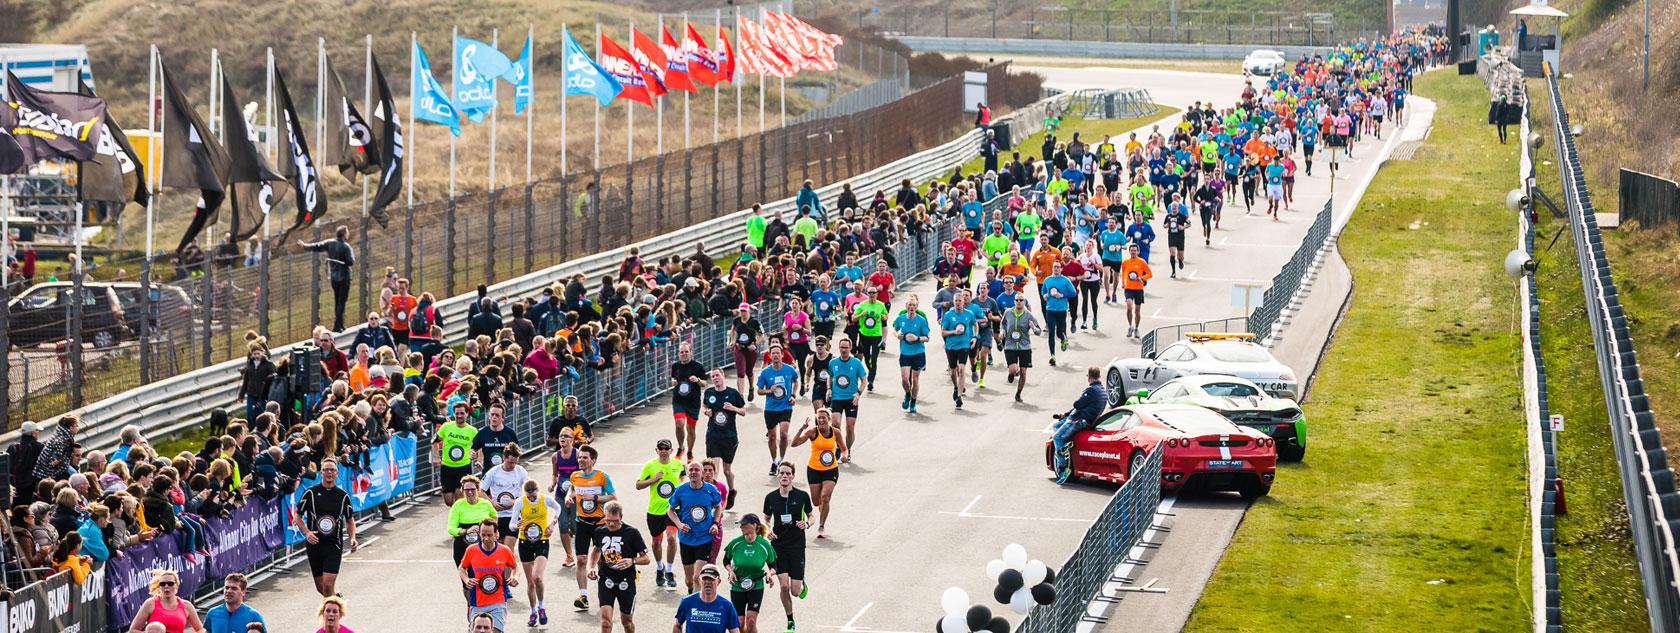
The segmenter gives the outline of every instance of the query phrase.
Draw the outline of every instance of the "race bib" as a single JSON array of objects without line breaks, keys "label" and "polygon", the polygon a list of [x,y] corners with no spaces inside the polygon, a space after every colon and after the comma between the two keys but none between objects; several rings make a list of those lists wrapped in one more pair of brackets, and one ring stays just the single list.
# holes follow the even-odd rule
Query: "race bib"
[{"label": "race bib", "polygon": [[1017,340],[1018,340],[1022,337],[1022,333],[1020,331],[1011,332],[1011,338]]},{"label": "race bib", "polygon": [[1138,274],[1134,272],[1129,272],[1127,276],[1129,280],[1138,280],[1139,278]]},{"label": "race bib", "polygon": [[528,541],[538,541],[542,540],[543,526],[536,523],[529,523],[522,530],[523,538]]},{"label": "race bib", "polygon": [[750,340],[750,336],[744,334],[738,335],[738,342],[743,345],[747,344]]},{"label": "race bib", "polygon": [[406,322],[408,319],[408,313],[404,311],[396,311],[396,321]]},{"label": "race bib", "polygon": [[693,506],[688,509],[689,520],[694,523],[698,523],[704,521],[707,517],[707,509],[699,506]]},{"label": "race bib", "polygon": [[1117,244],[1112,244],[1107,247],[1110,252],[1118,252],[1121,250],[1121,246]]},{"label": "race bib", "polygon": [[497,495],[497,502],[501,505],[512,504],[516,496],[511,492],[507,491],[503,491]]},{"label": "race bib", "polygon": [[451,461],[458,461],[466,458],[466,448],[461,446],[450,446],[448,456]]},{"label": "race bib", "polygon": [[740,584],[743,590],[750,591],[754,589],[755,585],[755,579],[751,578],[740,578]]},{"label": "race bib", "polygon": [[487,574],[479,579],[478,583],[479,590],[483,593],[495,595],[501,588],[501,577],[497,574]]},{"label": "race bib", "polygon": [[954,327],[954,331],[958,334],[963,334],[966,330],[966,326],[963,324],[958,324]]},{"label": "race bib", "polygon": [[336,529],[336,519],[333,517],[320,517],[317,521],[317,532],[326,535],[330,535],[334,533]]},{"label": "race bib", "polygon": [[792,514],[780,514],[778,520],[779,523],[787,525],[792,525],[794,522]]},{"label": "race bib", "polygon": [[678,389],[678,393],[682,395],[688,395],[691,391],[691,384],[687,382],[679,383]]},{"label": "race bib", "polygon": [[825,466],[832,466],[836,460],[832,451],[825,450],[819,454],[819,462]]},{"label": "race bib", "polygon": [[670,481],[661,481],[658,485],[656,491],[659,497],[667,499],[673,494],[675,487]]},{"label": "race bib", "polygon": [[842,388],[849,387],[850,381],[846,376],[841,376],[835,379],[836,385]]},{"label": "race bib", "polygon": [[1061,291],[1058,289],[1051,289],[1050,293],[1051,297],[1060,298],[1063,296]]},{"label": "race bib", "polygon": [[617,583],[618,590],[623,591],[628,591],[630,588],[630,581],[627,579],[621,580]]},{"label": "race bib", "polygon": [[873,317],[866,317],[863,322],[865,328],[874,328],[876,325],[876,319]]},{"label": "race bib", "polygon": [[579,504],[580,510],[586,513],[590,513],[595,511],[597,506],[596,500],[592,499],[581,500]]},{"label": "race bib", "polygon": [[823,301],[824,302],[819,302],[818,307],[819,311],[826,312],[830,311],[832,306],[829,302]]},{"label": "race bib", "polygon": [[715,415],[715,423],[719,426],[725,426],[728,420],[726,412],[720,412]]},{"label": "race bib", "polygon": [[785,387],[778,385],[772,389],[771,396],[779,400],[786,398],[787,391]]},{"label": "race bib", "polygon": [[464,533],[463,538],[464,542],[470,545],[479,543],[479,536],[475,528],[469,528],[469,530]]}]

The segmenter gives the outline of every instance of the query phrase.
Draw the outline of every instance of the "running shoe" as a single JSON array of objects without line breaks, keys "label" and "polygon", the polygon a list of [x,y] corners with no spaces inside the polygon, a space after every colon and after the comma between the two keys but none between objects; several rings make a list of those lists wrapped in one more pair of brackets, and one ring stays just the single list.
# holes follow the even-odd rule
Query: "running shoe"
[{"label": "running shoe", "polygon": [[1064,468],[1059,470],[1054,479],[1058,485],[1065,485],[1071,477],[1072,471],[1068,468]]},{"label": "running shoe", "polygon": [[913,414],[917,412],[916,405],[916,401],[912,400],[909,404],[908,411]]},{"label": "running shoe", "polygon": [[977,380],[977,388],[985,388],[985,384],[984,377],[982,377]]},{"label": "running shoe", "polygon": [[538,622],[538,614],[534,611],[530,613],[528,620],[528,627],[533,627],[537,626]]},{"label": "running shoe", "polygon": [[1056,358],[1052,355],[1049,359],[1049,364],[1052,366],[1057,366]]},{"label": "running shoe", "polygon": [[[809,589],[810,585],[808,581],[802,581],[801,591],[797,595],[798,598],[803,599],[807,598],[809,593]],[[790,629],[792,620],[790,618]]]},{"label": "running shoe", "polygon": [[1069,342],[1066,339],[1062,340],[1060,345],[1063,352],[1067,351],[1069,347]]},{"label": "running shoe", "polygon": [[539,624],[544,625],[548,625],[548,618],[545,607],[539,607],[537,611],[537,615]]},{"label": "running shoe", "polygon": [[685,451],[685,460],[688,462],[692,462],[694,459],[692,448]]},{"label": "running shoe", "polygon": [[773,463],[769,466],[768,473],[771,476],[776,476],[777,464]]},{"label": "running shoe", "polygon": [[901,409],[909,410],[910,406],[910,399],[908,393],[901,399]]},{"label": "running shoe", "polygon": [[962,396],[958,395],[955,400],[955,404],[956,408],[962,408],[964,402]]},{"label": "running shoe", "polygon": [[1024,403],[1024,401],[1019,393],[1018,392],[1015,396],[1015,402],[1020,403]]},{"label": "running shoe", "polygon": [[589,608],[589,601],[587,597],[580,595],[573,603],[574,608],[579,611],[587,611]]},{"label": "running shoe", "polygon": [[737,493],[738,491],[732,488],[729,492],[726,505],[726,510],[734,508]]}]

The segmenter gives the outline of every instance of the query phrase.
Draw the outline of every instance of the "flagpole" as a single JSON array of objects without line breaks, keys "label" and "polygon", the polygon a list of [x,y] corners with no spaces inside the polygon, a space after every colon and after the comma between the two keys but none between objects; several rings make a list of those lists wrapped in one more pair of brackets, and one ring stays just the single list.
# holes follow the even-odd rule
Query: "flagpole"
[{"label": "flagpole", "polygon": [[[685,150],[691,149],[690,92],[684,92],[684,144]],[[688,22],[688,14],[685,10],[683,14],[683,37],[686,39]],[[679,40],[678,45],[678,50],[684,57],[684,64],[687,69],[688,60],[686,56],[686,52],[682,52],[681,42]],[[689,73],[690,84],[694,83],[693,77],[695,73],[691,70]],[[665,36],[662,25],[661,37]]]},{"label": "flagpole", "polygon": [[[452,27],[452,36],[451,40],[452,52],[451,57],[452,65],[451,72],[450,95],[452,110],[458,121],[460,113],[453,104],[456,100],[457,89],[455,77],[458,74],[453,66],[458,63],[458,25]],[[449,158],[449,196],[452,201],[456,194],[456,155],[457,139],[452,128],[452,133],[450,137]]]},{"label": "flagpole", "polygon": [[[743,113],[743,88],[742,83],[739,79],[740,73],[732,69],[731,80],[736,89],[737,138],[744,136]],[[735,49],[733,53],[732,65],[736,70],[741,67],[739,56],[742,50],[740,35],[741,16],[739,6],[735,8],[736,17],[736,40]]]},{"label": "flagpole", "polygon": [[[626,119],[627,138],[626,141],[626,164],[633,162],[634,107],[627,102],[626,107],[628,115]],[[627,34],[633,33],[634,29],[634,22],[631,20]],[[634,48],[634,42],[631,40],[630,45]]]},{"label": "flagpole", "polygon": [[[784,127],[787,125],[786,112],[786,77],[784,76],[779,78],[780,126]],[[784,15],[787,11],[785,4],[781,7]]]},{"label": "flagpole", "polygon": [[527,60],[526,76],[526,83],[531,93],[527,97],[526,111],[527,135],[525,173],[525,182],[528,187],[532,181],[532,163],[534,106],[536,101],[536,83],[534,75],[535,61],[534,24],[528,24],[527,44],[530,51],[530,56]]},{"label": "flagpole", "polygon": [[[561,83],[562,88],[559,100],[560,106],[561,140],[561,176],[563,177],[569,173],[567,139],[567,86],[568,76],[565,44],[563,40],[562,45]],[[562,24],[562,33],[569,37],[568,25]],[[533,81],[533,94],[535,91],[535,85]]]},{"label": "flagpole", "polygon": [[[225,122],[218,117],[220,110],[219,96],[221,92],[218,88],[221,78],[221,71],[219,55],[219,49],[212,47],[210,78],[211,88],[209,106],[211,134],[222,141],[226,147]],[[209,248],[203,249],[206,264],[210,264],[215,246],[214,230],[218,223],[213,216],[200,235],[205,236],[204,242]],[[208,334],[206,334],[206,347],[208,347]],[[223,185],[231,191],[231,186]],[[208,273],[204,276],[208,279]],[[207,295],[209,290],[206,286]]]},{"label": "flagpole", "polygon": [[325,156],[325,119],[327,115],[326,92],[327,81],[326,79],[324,38],[318,38],[318,79],[316,123],[317,139],[317,152]]},{"label": "flagpole", "polygon": [[[153,227],[157,186],[160,170],[153,165],[155,157],[157,165],[161,165],[163,148],[162,131],[158,129],[157,93],[158,73],[158,50],[155,44],[149,47],[148,109],[148,144],[146,182],[142,185],[147,187],[149,193],[146,212],[146,257],[148,261],[154,256]],[[9,229],[5,234],[9,240]]]},{"label": "flagpole", "polygon": [[[597,98],[594,102],[594,138],[593,164],[595,170],[599,170],[601,165],[600,147],[601,127],[601,114],[602,106]],[[596,39],[597,45],[596,60],[598,64],[600,60],[601,40],[601,34],[600,21],[596,20]]]},{"label": "flagpole", "polygon": [[[372,113],[373,109],[372,104],[372,45],[371,34],[365,34],[365,43],[366,51],[364,83],[364,106],[369,108],[365,111]],[[368,195],[368,178],[366,174],[361,174],[362,191],[361,195],[362,209],[362,214],[365,219],[370,213]],[[369,127],[370,134],[373,124],[368,118],[363,120]],[[364,156],[371,153],[371,148],[364,148]],[[371,133],[367,141],[372,142]],[[388,117],[393,115],[390,113],[385,113]]]},{"label": "flagpole", "polygon": [[[492,104],[490,114],[489,139],[489,163],[487,191],[494,191],[496,179],[496,162],[497,112],[498,108],[495,103],[497,88],[497,83],[493,78],[490,82]],[[499,29],[493,29],[491,46],[499,52]]]},{"label": "flagpole", "polygon": [[[267,152],[272,163],[278,164],[278,158],[276,154],[276,135],[274,97],[274,59],[272,47],[268,47],[266,51],[265,102],[265,123],[268,128],[265,139]],[[271,233],[269,210],[264,210],[263,237],[265,250]]]},{"label": "flagpole", "polygon": [[[715,144],[720,142],[720,132],[722,111],[720,106],[721,96],[721,90],[716,88],[714,83],[714,109],[713,113],[714,129],[713,142]],[[714,37],[720,37],[722,33],[721,24],[721,9],[714,9],[715,26]],[[722,43],[714,42],[714,45],[722,47]],[[712,55],[714,60],[717,58],[714,52]]]},{"label": "flagpole", "polygon": [[[663,154],[663,109],[664,93],[657,97],[656,110],[656,154]],[[657,25],[662,31],[663,25],[663,14],[658,14],[657,19]],[[633,40],[631,43],[633,48],[636,44]],[[667,64],[666,72],[670,71]]]},{"label": "flagpole", "polygon": [[417,129],[415,122],[419,90],[417,85],[419,78],[418,74],[417,33],[411,30],[410,62],[411,76],[410,105],[408,126],[406,130],[410,149],[408,159],[405,163],[405,185],[407,207],[412,208],[414,201],[413,175],[414,165],[417,158],[415,150],[418,146],[417,135]]}]

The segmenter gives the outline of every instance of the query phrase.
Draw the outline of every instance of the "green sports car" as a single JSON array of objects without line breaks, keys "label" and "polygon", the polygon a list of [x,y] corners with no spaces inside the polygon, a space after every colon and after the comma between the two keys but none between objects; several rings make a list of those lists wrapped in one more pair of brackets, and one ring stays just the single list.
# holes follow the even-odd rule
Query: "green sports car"
[{"label": "green sports car", "polygon": [[1297,462],[1303,460],[1306,443],[1306,421],[1302,409],[1295,400],[1268,396],[1257,384],[1246,379],[1227,375],[1199,374],[1175,378],[1163,384],[1143,398],[1141,402],[1158,403],[1191,404],[1216,411],[1237,424],[1256,429],[1276,440],[1278,458],[1283,461]]}]

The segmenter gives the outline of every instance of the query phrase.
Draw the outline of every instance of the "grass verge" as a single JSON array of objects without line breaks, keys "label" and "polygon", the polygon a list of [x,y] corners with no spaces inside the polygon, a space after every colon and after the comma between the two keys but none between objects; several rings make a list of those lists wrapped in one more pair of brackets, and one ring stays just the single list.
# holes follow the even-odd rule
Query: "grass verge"
[{"label": "grass verge", "polygon": [[1500,146],[1485,123],[1486,91],[1475,79],[1437,70],[1417,79],[1417,93],[1439,103],[1432,135],[1413,160],[1390,163],[1375,179],[1339,243],[1356,283],[1352,304],[1321,366],[1307,416],[1314,421],[1314,447],[1303,464],[1282,468],[1272,495],[1251,507],[1185,628],[1194,631],[1268,630],[1449,631],[1521,630],[1529,619],[1524,430],[1516,369],[1520,363],[1514,286],[1501,270],[1500,259],[1514,241],[1514,220],[1501,203],[1518,165],[1516,146]]}]

